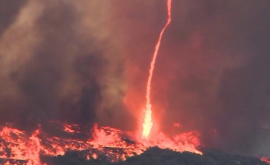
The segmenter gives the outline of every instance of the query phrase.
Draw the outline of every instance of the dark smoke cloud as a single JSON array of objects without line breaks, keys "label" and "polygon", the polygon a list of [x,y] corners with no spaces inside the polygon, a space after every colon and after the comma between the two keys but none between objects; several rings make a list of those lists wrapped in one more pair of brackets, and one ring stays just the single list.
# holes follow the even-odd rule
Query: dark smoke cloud
[{"label": "dark smoke cloud", "polygon": [[[25,129],[32,129],[38,124],[53,120],[64,122],[79,123],[84,130],[89,130],[94,122],[127,130],[133,130],[137,129],[145,101],[145,88],[150,60],[160,31],[166,22],[166,1],[154,0],[146,1],[142,0],[132,1],[114,0],[86,1],[59,0],[41,1],[28,0],[28,1],[9,8],[14,12],[10,17],[8,22],[0,25],[0,60],[1,86],[0,99],[1,123],[10,122]],[[269,103],[269,52],[270,2],[265,0],[258,1],[250,0],[227,1],[217,0],[173,0],[172,9],[172,22],[164,35],[154,74],[152,92],[154,116],[159,122],[160,129],[170,135],[184,131],[197,130],[201,131],[201,140],[204,145],[232,152],[237,152],[247,154],[270,154],[266,145],[270,136]],[[182,127],[178,128],[172,127],[175,122],[181,123]],[[4,20],[4,16],[0,14],[0,20]]]}]

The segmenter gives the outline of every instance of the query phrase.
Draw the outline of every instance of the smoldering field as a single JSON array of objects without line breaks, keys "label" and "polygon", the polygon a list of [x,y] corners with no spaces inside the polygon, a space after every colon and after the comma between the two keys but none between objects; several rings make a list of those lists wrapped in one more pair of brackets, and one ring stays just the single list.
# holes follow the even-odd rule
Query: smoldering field
[{"label": "smoldering field", "polygon": [[[137,130],[142,110],[145,103],[145,89],[149,65],[157,38],[161,29],[166,21],[166,1],[154,0],[143,1],[103,0],[96,1],[80,0],[23,0],[19,1],[1,0],[0,5],[0,120],[0,124],[11,123],[16,127],[31,132],[40,123],[45,130],[47,121],[56,121],[80,124],[83,131],[88,131],[95,122],[129,131]],[[152,93],[153,112],[161,131],[171,135],[185,131],[200,130],[202,145],[230,152],[254,155],[264,154],[269,155],[270,123],[270,77],[270,25],[269,21],[270,13],[270,2],[266,0],[230,0],[226,1],[218,0],[172,0],[172,22],[164,34],[154,73]],[[173,123],[182,123],[180,128],[173,127]]]}]

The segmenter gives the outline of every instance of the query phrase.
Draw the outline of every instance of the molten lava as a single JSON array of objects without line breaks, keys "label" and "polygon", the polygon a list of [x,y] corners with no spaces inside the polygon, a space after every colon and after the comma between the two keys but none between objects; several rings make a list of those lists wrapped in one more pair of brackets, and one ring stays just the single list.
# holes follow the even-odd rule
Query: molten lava
[{"label": "molten lava", "polygon": [[151,92],[151,85],[152,81],[153,73],[155,66],[156,59],[157,57],[161,42],[163,34],[166,29],[169,25],[171,21],[171,0],[167,0],[168,16],[166,25],[165,25],[160,33],[157,44],[156,43],[155,49],[151,63],[150,67],[148,80],[147,82],[146,101],[146,106],[144,120],[143,126],[142,139],[148,139],[153,125],[152,119],[151,100],[150,96]]}]

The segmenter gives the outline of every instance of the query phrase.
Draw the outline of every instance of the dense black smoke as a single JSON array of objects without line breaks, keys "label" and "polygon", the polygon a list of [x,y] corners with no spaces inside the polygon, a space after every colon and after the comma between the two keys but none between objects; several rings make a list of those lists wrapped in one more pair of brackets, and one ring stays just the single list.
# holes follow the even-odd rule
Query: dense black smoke
[{"label": "dense black smoke", "polygon": [[[145,87],[148,74],[148,70],[154,47],[160,31],[166,21],[166,1],[154,0],[147,1],[143,0],[131,1],[117,0],[113,1],[105,0],[91,2],[86,0],[72,1],[57,0],[41,1],[27,0],[16,4],[8,1],[1,1],[0,26],[0,73],[1,77],[0,108],[0,120],[2,124],[8,122],[25,129],[34,129],[37,124],[55,121],[79,123],[84,130],[89,130],[94,122],[127,130],[133,130],[137,127],[140,114],[145,103]],[[253,0],[224,1],[220,0],[172,0],[172,22],[164,35],[154,74],[152,91],[153,109],[155,118],[160,121],[160,129],[168,134],[174,134],[184,131],[197,130],[201,132],[202,144],[227,151],[248,154],[270,154],[268,145],[270,134],[269,92],[270,88],[270,59],[268,54],[270,47],[269,19],[270,15],[270,2],[266,0],[257,1]],[[181,128],[173,128],[174,122],[181,123]]]}]

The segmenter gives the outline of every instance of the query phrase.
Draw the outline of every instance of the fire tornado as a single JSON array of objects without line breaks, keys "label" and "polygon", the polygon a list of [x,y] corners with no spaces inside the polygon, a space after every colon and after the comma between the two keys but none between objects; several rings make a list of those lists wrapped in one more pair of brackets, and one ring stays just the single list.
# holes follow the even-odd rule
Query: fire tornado
[{"label": "fire tornado", "polygon": [[150,67],[148,80],[147,83],[146,99],[146,103],[143,127],[142,138],[143,139],[148,139],[153,125],[152,117],[151,102],[151,85],[152,81],[153,73],[155,66],[156,59],[157,57],[161,42],[163,34],[166,29],[169,25],[171,21],[171,1],[173,0],[167,0],[167,4],[168,16],[166,25],[163,28],[159,35],[158,41],[155,47],[155,49],[151,63]]},{"label": "fire tornado", "polygon": [[[239,155],[229,156],[234,153],[252,156],[259,156],[264,161],[269,161],[270,127],[269,99],[270,95],[269,21],[270,17],[270,1],[255,1],[250,0],[230,1],[215,0],[195,1],[150,0],[126,1],[122,0],[112,1],[105,0],[95,1],[71,1],[23,0],[19,1],[1,0],[0,5],[0,149],[0,165],[56,165],[69,163],[78,164],[151,164],[232,164],[266,165],[253,158],[243,158]],[[161,57],[161,43],[166,53],[160,66],[156,60]],[[171,35],[166,36],[171,42],[165,46],[165,31]],[[163,94],[155,96],[154,89]],[[159,106],[165,111],[158,111]]]}]

